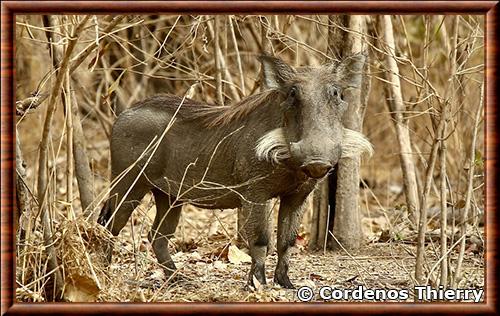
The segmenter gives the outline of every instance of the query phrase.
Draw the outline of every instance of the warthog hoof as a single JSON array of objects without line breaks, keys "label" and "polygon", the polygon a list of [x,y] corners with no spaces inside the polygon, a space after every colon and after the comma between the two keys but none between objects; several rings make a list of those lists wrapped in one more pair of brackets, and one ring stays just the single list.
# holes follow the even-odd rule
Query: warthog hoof
[{"label": "warthog hoof", "polygon": [[277,273],[274,277],[274,282],[278,284],[284,288],[289,289],[295,289],[295,287],[290,280],[287,274],[283,274]]},{"label": "warthog hoof", "polygon": [[252,264],[252,266],[249,275],[247,285],[248,288],[252,287],[255,288],[258,286],[254,281],[254,277],[260,285],[265,285],[266,283],[265,268],[264,264]]}]

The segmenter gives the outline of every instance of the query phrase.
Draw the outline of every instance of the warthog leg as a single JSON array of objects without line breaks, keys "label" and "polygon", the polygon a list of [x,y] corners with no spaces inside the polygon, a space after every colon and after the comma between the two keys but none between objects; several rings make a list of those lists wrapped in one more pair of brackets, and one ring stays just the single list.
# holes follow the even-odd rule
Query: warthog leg
[{"label": "warthog leg", "polygon": [[[248,219],[248,214],[252,208],[247,205],[238,209],[237,220],[237,246],[241,248],[245,248],[249,249],[249,245],[248,238],[246,234],[246,226]],[[266,207],[266,212],[268,220],[263,222],[262,225],[267,225],[267,229],[269,230],[269,242],[267,248],[267,253],[268,255],[274,252],[275,249],[272,237],[273,235],[273,221],[272,212],[274,204],[272,200],[268,200]]]},{"label": "warthog leg", "polygon": [[266,203],[259,204],[255,204],[247,202],[244,202],[244,206],[248,211],[247,216],[247,222],[245,228],[250,250],[250,255],[252,259],[251,267],[248,280],[248,285],[255,286],[253,278],[254,276],[260,284],[266,284],[265,267],[265,261],[267,254],[267,249],[270,236],[268,226],[268,217],[266,213]]},{"label": "warthog leg", "polygon": [[176,267],[169,253],[168,246],[169,238],[171,238],[175,232],[181,212],[182,206],[180,205],[176,206],[172,206],[168,195],[157,189],[154,189],[153,192],[155,200],[157,212],[150,232],[148,238],[152,245],[155,254],[159,263],[163,268],[167,279],[170,278],[175,271]]},{"label": "warthog leg", "polygon": [[298,193],[282,197],[281,196],[278,220],[277,242],[278,260],[275,272],[274,281],[285,288],[294,288],[288,276],[290,248],[294,246],[304,211],[304,202],[307,197],[308,193]]},{"label": "warthog leg", "polygon": [[[109,199],[106,202],[99,216],[98,222],[109,230],[113,236],[117,236],[126,224],[133,211],[140,203],[145,194],[149,191],[149,188],[139,182],[137,182],[133,189],[126,195],[125,200],[123,198],[129,189],[134,178],[130,175],[121,180],[111,191]],[[109,264],[111,261],[113,245],[111,241],[107,247],[107,257]]]}]

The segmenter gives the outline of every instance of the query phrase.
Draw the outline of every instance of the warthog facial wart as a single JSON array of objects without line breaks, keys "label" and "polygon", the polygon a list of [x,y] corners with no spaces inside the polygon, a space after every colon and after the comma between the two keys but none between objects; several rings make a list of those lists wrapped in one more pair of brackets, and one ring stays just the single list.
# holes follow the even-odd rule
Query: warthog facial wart
[{"label": "warthog facial wart", "polygon": [[284,132],[282,128],[277,128],[267,133],[259,139],[257,144],[255,148],[256,156],[259,160],[266,160],[272,162],[276,164],[283,160],[287,159],[291,157],[289,149],[284,136]]}]

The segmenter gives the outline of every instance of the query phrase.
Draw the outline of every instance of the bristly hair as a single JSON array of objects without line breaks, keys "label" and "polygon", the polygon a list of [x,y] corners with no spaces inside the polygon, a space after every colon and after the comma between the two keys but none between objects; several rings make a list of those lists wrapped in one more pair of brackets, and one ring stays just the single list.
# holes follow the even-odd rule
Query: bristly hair
[{"label": "bristly hair", "polygon": [[290,153],[286,141],[283,128],[277,128],[265,134],[259,139],[255,147],[256,157],[260,160],[268,161],[274,164],[278,164],[283,160],[290,158]]},{"label": "bristly hair", "polygon": [[[263,135],[257,142],[255,149],[256,157],[260,160],[268,161],[274,164],[277,164],[291,157],[291,155],[286,141],[283,128],[276,128]],[[361,133],[347,128],[343,128],[343,134],[341,142],[342,151],[341,158],[356,158],[366,152],[370,157],[373,153],[373,147],[369,140]]]},{"label": "bristly hair", "polygon": [[370,156],[374,155],[373,154],[373,146],[369,140],[361,133],[347,128],[343,128],[342,148],[342,152],[341,157],[344,158],[354,158],[359,156],[364,153],[366,153]]},{"label": "bristly hair", "polygon": [[269,90],[261,93],[252,95],[246,98],[237,104],[226,106],[204,105],[200,105],[192,108],[192,113],[193,118],[202,118],[205,126],[209,128],[224,126],[236,120],[244,118],[259,107],[264,106],[272,102],[276,102],[276,99],[280,97],[281,92],[277,90]]}]

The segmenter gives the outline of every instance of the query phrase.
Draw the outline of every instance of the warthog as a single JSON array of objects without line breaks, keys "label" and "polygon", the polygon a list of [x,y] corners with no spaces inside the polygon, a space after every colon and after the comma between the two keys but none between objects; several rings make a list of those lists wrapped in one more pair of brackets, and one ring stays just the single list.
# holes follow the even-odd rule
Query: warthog
[{"label": "warthog", "polygon": [[359,87],[365,56],[356,55],[339,62],[333,62],[317,68],[294,68],[277,58],[265,55],[260,57],[263,68],[265,91],[253,95],[232,106],[215,106],[172,95],[154,96],[121,113],[114,124],[111,139],[111,155],[112,177],[116,182],[100,215],[99,223],[108,226],[113,236],[117,236],[146,192],[153,191],[157,211],[149,238],[158,261],[163,267],[167,277],[171,277],[176,268],[168,249],[168,240],[175,232],[183,204],[188,203],[207,209],[244,208],[247,220],[245,229],[252,261],[247,285],[254,285],[254,277],[262,284],[266,284],[265,263],[269,238],[269,216],[266,212],[266,201],[275,197],[280,198],[277,238],[278,261],[273,280],[285,288],[294,288],[288,276],[290,249],[294,244],[303,213],[304,202],[319,180],[327,175],[340,159],[358,156],[361,152],[373,150],[370,143],[361,133],[344,128],[341,118],[348,105],[343,98],[343,91]]}]

